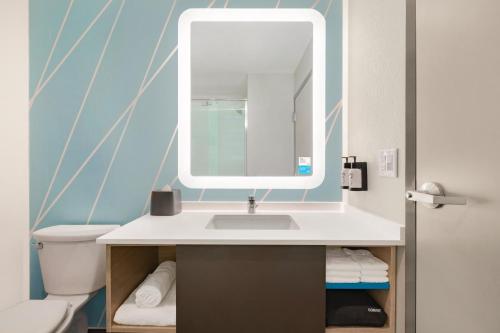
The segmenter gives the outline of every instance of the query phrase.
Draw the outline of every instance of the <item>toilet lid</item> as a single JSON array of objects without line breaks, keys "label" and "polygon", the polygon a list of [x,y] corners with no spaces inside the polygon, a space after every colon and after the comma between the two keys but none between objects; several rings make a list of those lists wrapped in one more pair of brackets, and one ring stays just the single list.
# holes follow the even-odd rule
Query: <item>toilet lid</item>
[{"label": "toilet lid", "polygon": [[119,225],[58,225],[44,228],[38,230],[33,233],[33,237],[40,242],[63,242],[86,241],[95,241],[99,237],[119,227]]},{"label": "toilet lid", "polygon": [[68,302],[59,300],[28,300],[5,310],[0,312],[0,331],[5,332],[28,333],[53,333],[63,321],[66,315],[68,307]]}]

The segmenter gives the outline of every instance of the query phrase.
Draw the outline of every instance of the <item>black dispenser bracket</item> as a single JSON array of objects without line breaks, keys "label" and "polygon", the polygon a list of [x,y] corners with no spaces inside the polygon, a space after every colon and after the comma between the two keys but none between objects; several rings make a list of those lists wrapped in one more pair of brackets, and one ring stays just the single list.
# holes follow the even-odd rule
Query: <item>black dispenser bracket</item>
[{"label": "black dispenser bracket", "polygon": [[[342,189],[348,189],[351,191],[368,191],[368,185],[367,162],[358,162],[356,156],[349,156],[345,157],[341,157],[345,160],[344,167],[342,173]],[[350,159],[353,162],[349,162]]]}]

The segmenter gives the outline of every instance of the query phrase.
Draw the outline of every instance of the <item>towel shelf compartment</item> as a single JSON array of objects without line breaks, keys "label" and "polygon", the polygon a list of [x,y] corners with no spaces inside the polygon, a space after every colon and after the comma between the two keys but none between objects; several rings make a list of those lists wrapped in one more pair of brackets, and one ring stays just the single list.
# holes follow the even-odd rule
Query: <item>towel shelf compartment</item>
[{"label": "towel shelf compartment", "polygon": [[106,312],[107,332],[124,333],[175,333],[176,329],[174,326],[136,326],[120,325],[112,321],[117,309],[127,298],[130,294],[144,279],[149,274],[153,272],[160,263],[166,260],[176,260],[176,246],[135,246],[107,245],[106,294]]},{"label": "towel shelf compartment", "polygon": [[368,292],[384,310],[388,317],[385,327],[376,328],[374,327],[345,327],[331,326],[326,328],[326,333],[396,333],[396,324],[395,320],[396,316],[396,247],[362,247],[371,251],[373,255],[385,262],[389,265],[388,273],[389,281],[387,284],[379,283],[357,283],[360,285],[384,285],[388,288],[361,288],[368,290]]}]

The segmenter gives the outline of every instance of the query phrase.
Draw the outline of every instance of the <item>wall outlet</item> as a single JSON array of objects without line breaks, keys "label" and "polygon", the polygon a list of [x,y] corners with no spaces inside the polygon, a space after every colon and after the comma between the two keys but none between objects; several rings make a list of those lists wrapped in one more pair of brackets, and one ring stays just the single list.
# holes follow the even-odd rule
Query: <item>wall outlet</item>
[{"label": "wall outlet", "polygon": [[398,149],[384,149],[379,151],[378,165],[379,167],[379,176],[385,177],[396,178],[398,177]]}]

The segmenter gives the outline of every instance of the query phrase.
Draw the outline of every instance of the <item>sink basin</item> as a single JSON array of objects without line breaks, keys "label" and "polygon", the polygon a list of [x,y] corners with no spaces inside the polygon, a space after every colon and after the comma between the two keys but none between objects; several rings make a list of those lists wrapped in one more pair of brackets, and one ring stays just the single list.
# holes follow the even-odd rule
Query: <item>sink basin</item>
[{"label": "sink basin", "polygon": [[287,215],[214,215],[206,227],[207,229],[230,230],[296,230],[300,229],[291,216]]}]

